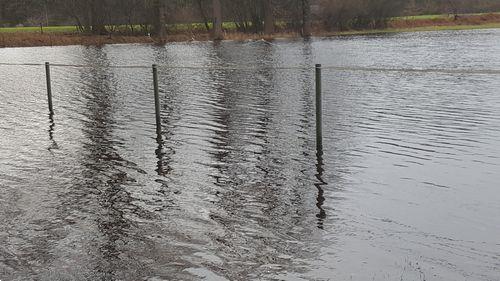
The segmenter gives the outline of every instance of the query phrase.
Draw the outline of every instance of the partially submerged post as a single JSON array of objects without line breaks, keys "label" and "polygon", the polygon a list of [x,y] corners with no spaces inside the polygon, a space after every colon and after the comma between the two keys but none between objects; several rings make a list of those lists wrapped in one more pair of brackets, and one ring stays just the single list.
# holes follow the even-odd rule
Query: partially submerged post
[{"label": "partially submerged post", "polygon": [[48,62],[45,63],[46,75],[47,93],[48,99],[48,103],[49,111],[51,115],[55,112],[53,111],[52,94],[51,82],[50,67],[50,63]]},{"label": "partially submerged post", "polygon": [[322,65],[317,63],[315,67],[316,85],[316,140],[316,146],[318,155],[322,155],[323,151],[323,147],[322,126],[322,76],[321,69],[322,71]]},{"label": "partially submerged post", "polygon": [[154,90],[155,108],[156,122],[156,126],[157,138],[160,139],[161,137],[161,116],[160,112],[161,112],[159,95],[158,76],[158,69],[156,64],[152,65],[153,71],[153,78]]}]

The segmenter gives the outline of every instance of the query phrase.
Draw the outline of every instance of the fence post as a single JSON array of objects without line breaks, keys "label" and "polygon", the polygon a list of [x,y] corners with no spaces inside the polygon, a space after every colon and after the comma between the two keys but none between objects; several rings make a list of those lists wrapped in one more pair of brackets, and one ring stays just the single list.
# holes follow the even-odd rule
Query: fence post
[{"label": "fence post", "polygon": [[323,153],[323,146],[322,125],[322,74],[321,69],[322,71],[322,65],[320,64],[316,64],[315,68],[316,80],[316,146],[318,155],[322,155]]},{"label": "fence post", "polygon": [[54,113],[53,108],[52,95],[51,80],[50,67],[50,63],[48,62],[45,63],[46,77],[47,91],[48,99],[48,103],[50,115]]},{"label": "fence post", "polygon": [[161,116],[160,112],[161,112],[159,95],[158,74],[158,69],[156,64],[152,65],[153,71],[153,77],[154,89],[155,107],[156,123],[156,127],[157,137],[161,139]]}]

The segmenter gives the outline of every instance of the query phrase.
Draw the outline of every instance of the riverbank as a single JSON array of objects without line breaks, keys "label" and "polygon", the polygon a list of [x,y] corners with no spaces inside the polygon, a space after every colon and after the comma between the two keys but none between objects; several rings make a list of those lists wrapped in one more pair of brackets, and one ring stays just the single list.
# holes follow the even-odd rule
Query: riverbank
[{"label": "riverbank", "polygon": [[[0,47],[21,47],[44,46],[89,45],[123,44],[130,43],[163,44],[169,42],[204,41],[210,40],[210,35],[201,29],[187,29],[183,31],[177,31],[160,40],[147,36],[136,36],[114,35],[106,36],[84,35],[75,31],[73,27],[46,27],[44,33],[40,32],[40,28],[27,27],[19,28],[0,28]],[[490,14],[450,15],[431,15],[393,18],[388,21],[387,28],[381,29],[330,31],[320,27],[316,27],[313,35],[320,37],[347,36],[392,33],[449,30],[458,30],[479,29],[500,28],[500,13],[489,13]],[[271,40],[281,38],[299,38],[300,34],[296,32],[281,32],[269,35],[242,33],[229,30],[225,35],[225,39],[241,41],[248,40]]]}]

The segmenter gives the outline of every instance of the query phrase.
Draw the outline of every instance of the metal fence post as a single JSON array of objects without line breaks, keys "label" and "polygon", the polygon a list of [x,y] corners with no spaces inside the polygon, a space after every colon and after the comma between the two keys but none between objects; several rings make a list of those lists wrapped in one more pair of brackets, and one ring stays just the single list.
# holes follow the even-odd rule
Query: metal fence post
[{"label": "metal fence post", "polygon": [[156,127],[157,137],[161,139],[161,112],[159,95],[158,74],[158,69],[156,64],[152,65],[153,71],[153,77],[154,89],[155,107],[156,123]]},{"label": "metal fence post", "polygon": [[46,77],[47,91],[48,99],[48,103],[50,114],[52,114],[54,113],[53,109],[52,94],[51,80],[50,67],[50,63],[48,62],[45,63]]},{"label": "metal fence post", "polygon": [[315,68],[316,80],[316,143],[317,153],[320,155],[324,154],[323,153],[323,147],[322,124],[322,70],[322,65],[320,64],[316,64]]}]

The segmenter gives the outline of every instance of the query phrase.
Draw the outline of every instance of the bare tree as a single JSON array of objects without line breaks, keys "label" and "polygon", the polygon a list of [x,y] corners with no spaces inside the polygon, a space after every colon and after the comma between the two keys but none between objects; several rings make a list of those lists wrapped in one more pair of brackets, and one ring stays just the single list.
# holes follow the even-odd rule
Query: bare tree
[{"label": "bare tree", "polygon": [[312,34],[312,28],[311,9],[310,0],[302,0],[302,8],[303,12],[302,23],[302,36],[305,37],[310,37]]},{"label": "bare tree", "polygon": [[164,1],[162,0],[154,0],[153,5],[153,35],[157,36],[161,38],[165,37],[166,35],[166,28],[165,23],[166,25],[165,16],[166,10]]},{"label": "bare tree", "polygon": [[198,7],[200,15],[202,18],[204,24],[207,31],[210,31],[209,18],[208,14],[207,16],[207,11],[204,5],[203,5],[205,1],[203,0],[196,0],[196,3]]},{"label": "bare tree", "polygon": [[264,33],[266,34],[270,34],[274,33],[275,25],[273,5],[272,0],[263,0],[264,4],[263,6],[264,12]]},{"label": "bare tree", "polygon": [[219,0],[214,0],[212,1],[213,9],[213,39],[215,40],[219,40],[223,39],[222,28],[223,21],[222,14],[222,10],[221,1]]},{"label": "bare tree", "polygon": [[107,5],[106,1],[100,0],[102,1],[96,0],[90,0],[90,3],[87,5],[88,9],[88,21],[90,25],[90,29],[93,34],[103,35],[108,33],[105,26]]}]

